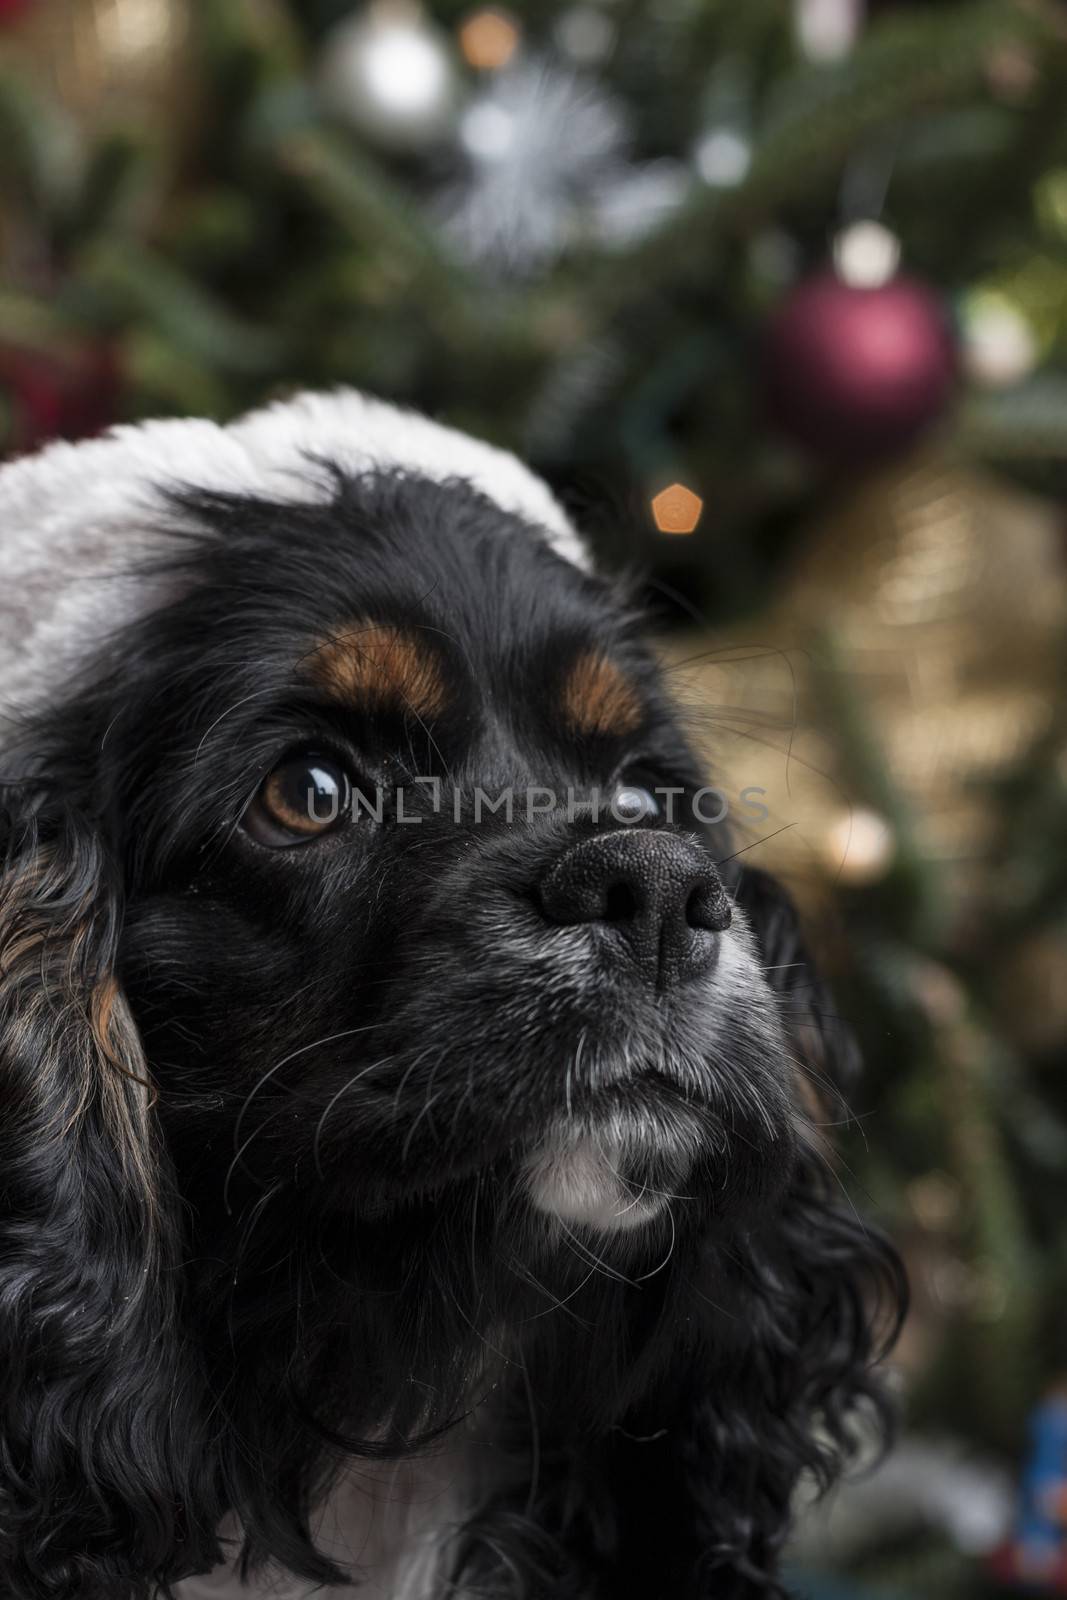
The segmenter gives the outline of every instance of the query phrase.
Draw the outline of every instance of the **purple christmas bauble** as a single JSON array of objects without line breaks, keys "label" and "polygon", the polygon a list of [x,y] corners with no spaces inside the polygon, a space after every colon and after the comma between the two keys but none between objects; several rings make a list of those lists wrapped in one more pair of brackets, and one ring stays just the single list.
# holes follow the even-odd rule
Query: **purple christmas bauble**
[{"label": "purple christmas bauble", "polygon": [[956,382],[957,349],[942,302],[934,291],[917,280],[902,275],[877,288],[853,287],[828,270],[803,281],[788,296],[768,325],[763,350],[763,385],[769,416],[785,433],[819,459],[843,462],[888,456],[910,443],[945,412]]}]

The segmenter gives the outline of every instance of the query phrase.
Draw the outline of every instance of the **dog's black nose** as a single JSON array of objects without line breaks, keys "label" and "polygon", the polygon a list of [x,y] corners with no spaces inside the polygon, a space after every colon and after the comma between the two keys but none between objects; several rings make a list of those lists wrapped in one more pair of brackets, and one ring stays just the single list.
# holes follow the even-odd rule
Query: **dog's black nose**
[{"label": "dog's black nose", "polygon": [[540,894],[542,913],[551,924],[599,924],[636,961],[648,978],[664,989],[683,978],[699,976],[715,962],[718,946],[716,935],[730,926],[731,905],[719,877],[698,844],[680,836],[641,828],[631,828],[585,838],[569,847],[554,863],[542,880]]}]

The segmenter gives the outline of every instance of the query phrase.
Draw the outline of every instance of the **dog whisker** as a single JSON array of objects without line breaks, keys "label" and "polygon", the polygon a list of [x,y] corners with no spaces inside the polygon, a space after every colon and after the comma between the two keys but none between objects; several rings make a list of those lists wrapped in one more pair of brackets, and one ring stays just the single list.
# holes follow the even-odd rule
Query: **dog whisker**
[{"label": "dog whisker", "polygon": [[333,1094],[324,1107],[317,1121],[312,1146],[313,1164],[320,1180],[324,1180],[320,1159],[321,1140],[327,1119],[340,1099],[358,1083],[373,1072],[388,1064],[392,1057],[386,1056],[368,1064],[348,1078],[342,1086]]}]

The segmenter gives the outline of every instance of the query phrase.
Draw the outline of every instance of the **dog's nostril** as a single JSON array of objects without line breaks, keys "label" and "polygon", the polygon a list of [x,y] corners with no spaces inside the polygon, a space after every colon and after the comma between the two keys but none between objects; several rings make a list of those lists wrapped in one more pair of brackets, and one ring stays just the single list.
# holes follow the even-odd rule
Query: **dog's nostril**
[{"label": "dog's nostril", "polygon": [[719,932],[729,928],[731,921],[730,901],[718,881],[697,883],[690,891],[685,906],[685,919],[690,928]]},{"label": "dog's nostril", "polygon": [[605,890],[602,920],[609,922],[618,922],[631,921],[637,917],[641,909],[640,899],[632,885],[624,880],[619,880],[608,885]]}]

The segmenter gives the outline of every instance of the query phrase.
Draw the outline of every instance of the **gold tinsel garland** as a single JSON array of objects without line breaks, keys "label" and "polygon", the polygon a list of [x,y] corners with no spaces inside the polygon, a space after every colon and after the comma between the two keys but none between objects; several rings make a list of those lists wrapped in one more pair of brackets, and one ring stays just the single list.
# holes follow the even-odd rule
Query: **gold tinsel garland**
[{"label": "gold tinsel garland", "polygon": [[[761,624],[701,652],[693,638],[671,643],[669,661],[694,731],[715,769],[729,774],[735,788],[764,787],[769,814],[763,832],[786,828],[753,856],[807,884],[827,875],[859,884],[876,879],[890,864],[893,843],[878,829],[880,797],[858,784],[842,729],[826,711],[828,685],[852,704],[862,737],[869,742],[907,813],[916,852],[942,869],[961,904],[978,892],[995,817],[990,786],[1014,770],[1048,727],[1054,704],[1067,610],[1067,571],[1059,514],[1050,505],[979,472],[931,452],[866,479],[802,539],[799,559]],[[881,818],[891,831],[900,821]]]}]

